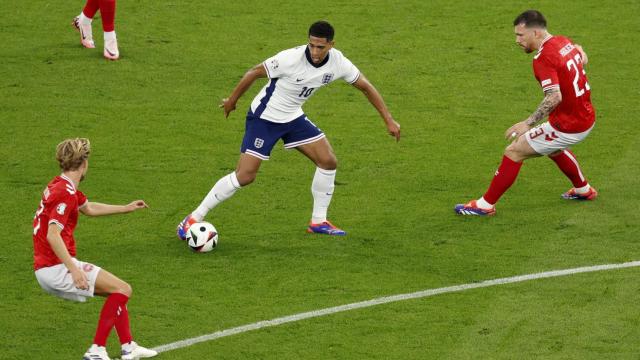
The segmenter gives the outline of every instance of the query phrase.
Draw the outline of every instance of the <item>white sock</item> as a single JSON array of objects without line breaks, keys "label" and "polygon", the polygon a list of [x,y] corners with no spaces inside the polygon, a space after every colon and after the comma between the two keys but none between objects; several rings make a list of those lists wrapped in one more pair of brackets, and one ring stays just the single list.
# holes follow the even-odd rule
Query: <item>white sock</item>
[{"label": "white sock", "polygon": [[81,14],[79,16],[79,22],[84,25],[91,25],[92,23],[92,18],[87,17],[82,11]]},{"label": "white sock", "polygon": [[584,194],[588,193],[590,189],[590,185],[587,183],[588,184],[583,187],[577,188],[575,188],[575,192],[578,194]]},{"label": "white sock", "polygon": [[104,40],[105,42],[109,40],[114,40],[116,39],[116,35],[115,31],[110,31],[112,32],[104,32]]},{"label": "white sock", "polygon": [[486,201],[483,196],[479,199],[478,199],[476,203],[478,207],[485,209],[491,209],[495,206]]},{"label": "white sock", "polygon": [[218,180],[202,202],[192,214],[195,219],[199,221],[202,221],[209,211],[225,200],[231,197],[240,187],[235,171]]},{"label": "white sock", "polygon": [[318,224],[327,221],[327,213],[332,197],[335,186],[334,181],[335,183],[336,170],[326,170],[319,168],[317,168],[313,179],[311,189],[314,201],[311,223]]}]

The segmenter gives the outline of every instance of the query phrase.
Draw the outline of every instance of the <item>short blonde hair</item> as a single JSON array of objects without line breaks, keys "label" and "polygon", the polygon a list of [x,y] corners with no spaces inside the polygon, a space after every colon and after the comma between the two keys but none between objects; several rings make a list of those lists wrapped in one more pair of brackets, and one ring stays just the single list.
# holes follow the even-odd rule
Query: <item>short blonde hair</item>
[{"label": "short blonde hair", "polygon": [[77,138],[73,139],[67,139],[58,144],[56,150],[56,158],[59,163],[60,167],[63,171],[70,171],[77,170],[89,156],[90,152],[90,141],[85,138]]}]

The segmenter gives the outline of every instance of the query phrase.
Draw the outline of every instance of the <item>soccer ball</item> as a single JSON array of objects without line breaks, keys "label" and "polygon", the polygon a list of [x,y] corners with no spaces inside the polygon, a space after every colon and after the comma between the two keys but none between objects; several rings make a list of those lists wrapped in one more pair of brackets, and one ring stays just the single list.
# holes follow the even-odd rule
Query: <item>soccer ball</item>
[{"label": "soccer ball", "polygon": [[208,252],[213,250],[217,245],[218,239],[218,235],[217,231],[213,225],[207,222],[199,222],[193,223],[189,228],[186,235],[186,241],[191,250],[198,252]]}]

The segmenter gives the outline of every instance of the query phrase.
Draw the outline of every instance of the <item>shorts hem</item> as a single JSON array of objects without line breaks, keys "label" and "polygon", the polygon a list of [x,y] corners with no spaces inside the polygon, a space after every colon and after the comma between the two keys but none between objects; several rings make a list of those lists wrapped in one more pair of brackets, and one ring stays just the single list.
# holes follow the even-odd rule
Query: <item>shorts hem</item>
[{"label": "shorts hem", "polygon": [[321,139],[326,137],[324,133],[320,134],[310,138],[298,141],[285,144],[284,145],[284,149],[289,149],[297,147],[303,145],[315,142],[321,140]]}]

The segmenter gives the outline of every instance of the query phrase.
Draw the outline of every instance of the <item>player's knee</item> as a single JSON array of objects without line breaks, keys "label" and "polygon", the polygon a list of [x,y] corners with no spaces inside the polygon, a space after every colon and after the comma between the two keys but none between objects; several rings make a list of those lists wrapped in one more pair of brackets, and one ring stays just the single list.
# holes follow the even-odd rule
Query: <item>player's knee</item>
[{"label": "player's knee", "polygon": [[336,170],[337,168],[337,159],[335,156],[331,156],[320,160],[316,165],[320,168],[326,170]]},{"label": "player's knee", "polygon": [[255,179],[257,175],[257,172],[251,172],[241,171],[236,173],[236,176],[238,180],[238,183],[243,187],[252,183]]},{"label": "player's knee", "polygon": [[128,283],[124,282],[119,286],[119,288],[116,292],[120,293],[127,296],[127,297],[131,297],[132,295],[132,287]]},{"label": "player's knee", "polygon": [[504,155],[510,159],[515,162],[520,162],[524,160],[525,158],[520,151],[519,152],[517,148],[513,143],[508,146],[507,147],[504,152]]}]

